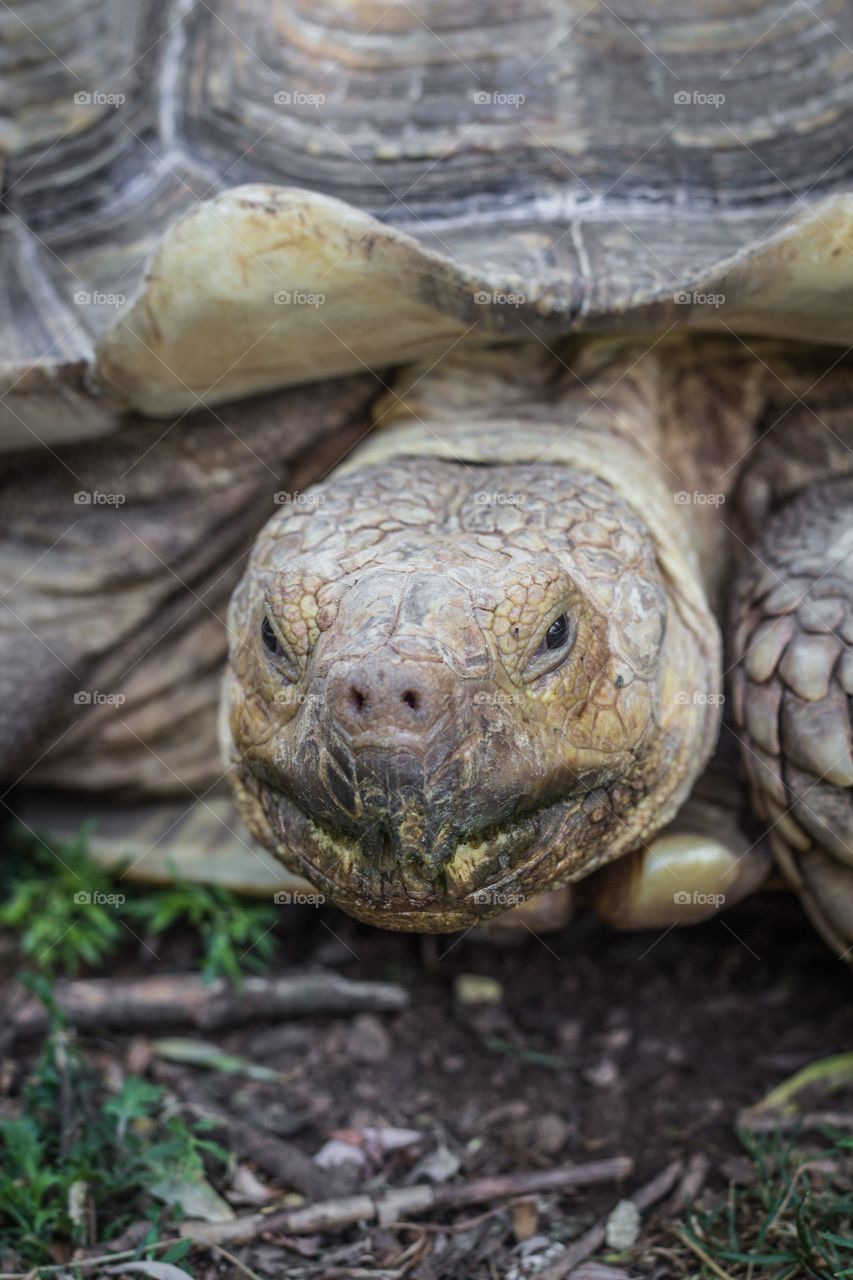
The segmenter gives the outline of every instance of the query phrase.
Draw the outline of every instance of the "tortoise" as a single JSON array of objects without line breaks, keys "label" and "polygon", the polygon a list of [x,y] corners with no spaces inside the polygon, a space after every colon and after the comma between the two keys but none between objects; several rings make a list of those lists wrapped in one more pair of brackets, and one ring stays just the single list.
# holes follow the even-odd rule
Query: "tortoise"
[{"label": "tortoise", "polygon": [[495,920],[530,929],[556,927],[579,901],[620,927],[667,927],[709,917],[780,872],[839,955],[853,944],[853,751],[851,747],[853,540],[853,198],[851,13],[842,6],[704,0],[685,6],[485,3],[465,11],[433,1],[385,6],[183,2],[143,11],[119,0],[31,2],[0,10],[12,107],[3,128],[2,565],[0,753],[6,810],[43,829],[99,814],[103,847],[134,852],[135,873],[161,874],[170,858],[196,875],[291,887],[282,864],[327,900],[381,927],[442,932]]}]

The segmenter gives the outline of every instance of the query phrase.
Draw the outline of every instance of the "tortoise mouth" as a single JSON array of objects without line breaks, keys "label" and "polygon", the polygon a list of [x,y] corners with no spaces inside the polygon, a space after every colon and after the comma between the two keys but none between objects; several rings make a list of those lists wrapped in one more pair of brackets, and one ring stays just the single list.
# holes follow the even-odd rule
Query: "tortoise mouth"
[{"label": "tortoise mouth", "polygon": [[566,810],[561,802],[528,813],[520,812],[480,831],[458,835],[441,859],[399,857],[399,843],[389,822],[377,821],[368,843],[341,832],[306,812],[291,794],[264,781],[261,787],[262,804],[277,855],[290,867],[301,874],[332,903],[365,922],[396,930],[447,931],[466,927],[522,902],[545,887],[535,870],[553,844],[548,837]]}]

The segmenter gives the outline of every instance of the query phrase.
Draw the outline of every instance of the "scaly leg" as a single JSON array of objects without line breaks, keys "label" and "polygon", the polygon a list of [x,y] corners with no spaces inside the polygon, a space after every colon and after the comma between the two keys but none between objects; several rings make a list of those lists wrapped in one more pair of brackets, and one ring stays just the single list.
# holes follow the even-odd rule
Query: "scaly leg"
[{"label": "scaly leg", "polygon": [[850,699],[853,682],[853,477],[816,482],[788,499],[768,521],[737,581],[732,614],[732,701],[743,761],[758,813],[767,822],[773,851],[788,881],[798,891],[813,922],[839,954],[848,955],[853,944],[853,752]]}]

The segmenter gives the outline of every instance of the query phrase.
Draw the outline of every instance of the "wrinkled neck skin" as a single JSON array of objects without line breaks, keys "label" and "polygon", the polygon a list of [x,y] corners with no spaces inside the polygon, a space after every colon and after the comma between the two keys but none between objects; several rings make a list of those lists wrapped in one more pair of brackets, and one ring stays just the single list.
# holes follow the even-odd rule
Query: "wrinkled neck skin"
[{"label": "wrinkled neck skin", "polygon": [[230,609],[231,654],[224,699],[224,731],[242,812],[255,835],[334,903],[365,921],[396,929],[443,931],[465,927],[552,887],[575,880],[645,842],[676,812],[713,748],[719,711],[720,645],[697,554],[697,508],[673,497],[696,483],[666,451],[664,365],[628,344],[596,343],[573,355],[571,368],[538,347],[452,357],[426,376],[410,369],[377,412],[377,430],[329,479],[267,523]]}]

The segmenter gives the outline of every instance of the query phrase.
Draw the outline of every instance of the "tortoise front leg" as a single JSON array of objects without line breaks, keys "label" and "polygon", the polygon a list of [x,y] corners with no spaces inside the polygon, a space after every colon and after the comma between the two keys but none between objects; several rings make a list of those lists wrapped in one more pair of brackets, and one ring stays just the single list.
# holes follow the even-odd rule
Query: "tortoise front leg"
[{"label": "tortoise front leg", "polygon": [[599,870],[576,886],[578,900],[614,928],[629,930],[692,924],[707,920],[759,888],[767,876],[770,859],[765,842],[752,840],[741,828],[737,818],[740,796],[729,775],[724,776],[719,755],[673,822],[647,845]]},{"label": "tortoise front leg", "polygon": [[761,847],[741,851],[709,836],[687,830],[676,833],[663,833],[647,846],[616,861],[590,877],[580,885],[579,900],[613,928],[628,930],[658,928],[696,924],[713,917],[720,911],[735,904],[760,887],[768,872],[768,860]]},{"label": "tortoise front leg", "polygon": [[799,893],[813,922],[840,955],[848,956],[853,945],[853,747],[850,701],[853,681],[853,476],[815,483],[787,500],[768,521],[737,579],[731,623],[733,657],[732,700],[741,753],[757,811],[768,824],[770,843],[784,875]]}]

